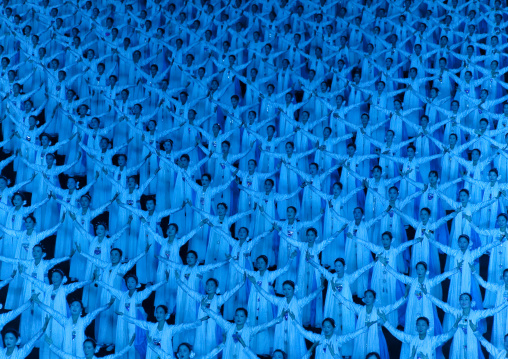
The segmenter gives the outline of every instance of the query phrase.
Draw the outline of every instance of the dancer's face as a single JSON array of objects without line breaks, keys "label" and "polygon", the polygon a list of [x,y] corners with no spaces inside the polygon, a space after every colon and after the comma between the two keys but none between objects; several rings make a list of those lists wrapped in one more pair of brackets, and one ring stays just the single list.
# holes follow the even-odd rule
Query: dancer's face
[{"label": "dancer's face", "polygon": [[431,174],[430,172],[428,177],[429,179],[429,183],[433,185],[437,183],[438,178],[436,174],[433,171]]},{"label": "dancer's face", "polygon": [[106,232],[106,228],[102,225],[98,225],[96,228],[96,233],[98,237],[102,237],[104,236]]},{"label": "dancer's face", "polygon": [[294,289],[291,285],[287,284],[283,286],[283,293],[286,298],[292,298],[294,294]]},{"label": "dancer's face", "polygon": [[422,320],[418,320],[416,324],[416,329],[419,334],[421,334],[426,333],[429,327],[426,321]]},{"label": "dancer's face", "polygon": [[158,307],[155,312],[155,317],[158,322],[161,321],[165,320],[167,314],[162,307]]},{"label": "dancer's face", "polygon": [[177,355],[179,359],[189,359],[190,357],[190,351],[188,347],[184,345],[181,345],[178,350],[178,351]]},{"label": "dancer's face", "polygon": [[72,303],[70,307],[71,314],[78,315],[76,314],[81,314],[82,310],[82,306],[81,306],[80,302],[76,301]]},{"label": "dancer's face", "polygon": [[137,289],[136,288],[137,284],[138,284],[136,280],[132,277],[129,277],[127,280],[126,284],[128,289],[131,290]]},{"label": "dancer's face", "polygon": [[266,270],[267,266],[267,264],[264,259],[260,258],[259,257],[256,261],[256,266],[260,271],[262,270]]},{"label": "dancer's face", "polygon": [[372,292],[366,292],[364,299],[365,304],[370,305],[374,303],[375,302],[375,298]]},{"label": "dancer's face", "polygon": [[62,283],[63,277],[59,272],[53,272],[51,277],[53,285],[60,285]]},{"label": "dancer's face", "polygon": [[342,276],[344,273],[345,268],[343,263],[339,261],[336,261],[334,264],[334,268],[336,272],[339,276]]},{"label": "dancer's face", "polygon": [[208,280],[206,283],[206,293],[208,294],[212,294],[216,293],[217,289],[217,287],[216,283],[212,280]]},{"label": "dancer's face", "polygon": [[241,325],[245,324],[247,317],[244,312],[245,311],[237,310],[235,314],[234,320],[236,325]]},{"label": "dancer's face", "polygon": [[8,333],[4,335],[4,339],[5,345],[7,348],[11,348],[15,346],[17,341],[17,339],[15,335],[11,333]]},{"label": "dancer's face", "polygon": [[392,240],[388,235],[383,235],[381,240],[382,244],[385,249],[390,247]]},{"label": "dancer's face", "polygon": [[335,328],[333,327],[331,323],[328,320],[324,322],[322,326],[323,333],[325,336],[329,336],[333,334]]},{"label": "dancer's face", "polygon": [[83,350],[86,358],[91,357],[95,354],[95,349],[92,343],[90,342],[85,342],[83,345]]},{"label": "dancer's face", "polygon": [[505,217],[503,216],[499,216],[497,219],[497,223],[499,227],[503,228],[506,227],[507,221]]},{"label": "dancer's face", "polygon": [[421,278],[425,276],[426,272],[426,270],[424,266],[420,264],[416,267],[416,272],[418,277]]},{"label": "dancer's face", "polygon": [[112,264],[118,264],[120,262],[121,258],[121,254],[117,250],[113,250],[110,252],[110,256]]},{"label": "dancer's face", "polygon": [[193,265],[197,262],[197,258],[193,253],[189,253],[186,258],[188,266],[189,265]]},{"label": "dancer's face", "polygon": [[25,220],[25,226],[27,230],[33,229],[35,227],[35,223],[32,218],[28,217]]},{"label": "dancer's face", "polygon": [[461,308],[465,309],[469,309],[471,306],[471,300],[469,296],[467,295],[461,295],[459,299],[459,303],[461,307]]},{"label": "dancer's face", "polygon": [[458,240],[458,245],[461,250],[466,250],[469,245],[469,241],[464,237],[460,237]]},{"label": "dancer's face", "polygon": [[38,247],[33,247],[32,251],[32,255],[34,259],[41,259],[43,253],[41,248],[37,246]]}]

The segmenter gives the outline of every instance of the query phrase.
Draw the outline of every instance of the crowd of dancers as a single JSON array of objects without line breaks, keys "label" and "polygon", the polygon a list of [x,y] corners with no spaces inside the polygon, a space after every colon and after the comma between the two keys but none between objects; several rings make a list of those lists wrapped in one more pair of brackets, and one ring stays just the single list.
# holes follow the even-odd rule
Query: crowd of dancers
[{"label": "crowd of dancers", "polygon": [[[6,294],[0,324],[4,329],[0,358],[21,359],[30,355],[41,358],[94,358],[100,346],[114,359],[201,358],[247,359],[261,357],[284,359],[390,358],[384,334],[388,332],[402,343],[400,359],[443,359],[443,344],[450,342],[447,358],[458,359],[508,358],[508,245],[507,236],[508,175],[507,6],[505,0],[232,0],[120,0],[66,1],[2,0],[0,7],[0,97],[3,160],[0,181],[0,284]],[[20,315],[19,325],[7,324]]]}]

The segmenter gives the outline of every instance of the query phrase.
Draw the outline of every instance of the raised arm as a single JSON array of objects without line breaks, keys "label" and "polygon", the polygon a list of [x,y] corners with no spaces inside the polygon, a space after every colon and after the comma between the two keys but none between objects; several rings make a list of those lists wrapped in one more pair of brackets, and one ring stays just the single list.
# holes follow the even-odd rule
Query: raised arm
[{"label": "raised arm", "polygon": [[224,318],[215,312],[206,307],[206,305],[202,305],[205,303],[203,302],[202,301],[201,309],[222,328],[227,332],[229,328],[234,325],[225,320]]},{"label": "raised arm", "polygon": [[413,283],[413,279],[410,277],[402,274],[392,268],[391,266],[387,265],[386,264],[385,268],[388,272],[398,280],[403,283],[408,285]]},{"label": "raised arm", "polygon": [[182,289],[184,291],[192,298],[198,302],[199,302],[203,299],[204,295],[192,289],[183,282],[180,277],[180,273],[178,271],[176,275],[177,279],[177,283]]},{"label": "raised arm", "polygon": [[282,322],[282,318],[285,313],[283,312],[282,311],[281,315],[271,321],[270,322],[258,325],[251,328],[251,335],[254,335],[261,331],[265,330],[277,324],[278,323]]},{"label": "raised arm", "polygon": [[390,305],[383,307],[384,312],[389,313],[398,309],[407,299],[405,296],[403,296],[396,302]]},{"label": "raised arm", "polygon": [[259,285],[256,280],[253,276],[248,276],[248,278],[251,282],[257,292],[267,300],[273,304],[275,305],[279,305],[279,298],[267,292],[262,288]]},{"label": "raised arm", "polygon": [[21,306],[7,313],[0,315],[0,327],[4,327],[3,326],[11,321],[26,310],[31,306],[31,302],[29,301],[28,301]]},{"label": "raised arm", "polygon": [[449,277],[456,274],[460,272],[461,269],[457,267],[458,268],[456,268],[452,270],[441,274],[431,279],[428,283],[430,288],[431,288],[437,285]]},{"label": "raised arm", "polygon": [[424,292],[424,293],[430,301],[441,308],[446,312],[455,315],[461,315],[462,311],[453,307],[446,303],[436,298],[430,294]]},{"label": "raised arm", "polygon": [[147,286],[143,291],[139,292],[138,293],[138,297],[136,301],[139,304],[141,304],[143,300],[145,300],[152,292],[156,290],[163,285],[167,283],[167,279],[169,278],[166,278],[166,280],[163,280],[156,284],[155,285]]},{"label": "raised arm", "polygon": [[293,324],[301,335],[308,340],[312,342],[314,342],[318,341],[322,339],[322,335],[314,333],[315,332],[308,331],[300,324],[295,320],[295,316],[291,311],[289,314],[293,323]]},{"label": "raised arm", "polygon": [[321,286],[317,288],[317,290],[307,296],[302,298],[298,300],[299,304],[302,308],[313,300],[323,291],[324,287],[324,281],[322,280]]},{"label": "raised arm", "polygon": [[296,251],[295,251],[291,253],[289,258],[285,266],[274,271],[267,272],[269,280],[273,281],[281,275],[287,272],[289,269],[292,262],[296,256],[297,255]]},{"label": "raised arm", "polygon": [[413,336],[406,333],[398,330],[391,325],[390,322],[386,321],[383,325],[384,325],[386,329],[388,329],[390,333],[400,341],[404,343],[408,343],[409,344],[413,338]]},{"label": "raised arm", "polygon": [[92,283],[91,279],[87,281],[84,281],[80,282],[72,283],[68,285],[64,286],[64,289],[67,295],[75,291],[76,290],[86,286]]},{"label": "raised arm", "polygon": [[445,253],[451,256],[455,256],[456,255],[456,251],[450,247],[440,243],[431,238],[429,235],[427,235],[428,241],[433,245]]},{"label": "raised arm", "polygon": [[476,331],[475,330],[474,334],[476,337],[485,348],[493,357],[497,358],[501,358],[501,354],[503,353],[503,350],[498,349],[483,337],[480,332]]},{"label": "raised arm", "polygon": [[35,344],[41,337],[45,331],[49,323],[50,318],[46,317],[44,324],[42,329],[41,329],[17,352],[17,357],[12,359],[19,359],[26,358],[34,348]]},{"label": "raised arm", "polygon": [[244,277],[244,280],[237,284],[235,287],[221,295],[218,299],[219,303],[221,303],[221,305],[225,303],[245,284],[246,277]]},{"label": "raised arm", "polygon": [[484,319],[490,316],[492,316],[508,307],[508,301],[505,301],[504,303],[496,307],[480,311],[479,312],[479,319]]},{"label": "raised arm", "polygon": [[84,325],[85,329],[88,325],[90,325],[93,320],[102,312],[110,308],[113,304],[115,300],[115,296],[112,296],[110,302],[107,303],[107,305],[98,308],[92,312],[88,314],[83,318],[84,320]]},{"label": "raised arm", "polygon": [[115,297],[119,300],[122,296],[123,295],[122,291],[119,290],[110,286],[106,283],[100,280],[98,280],[97,279],[96,284],[102,287],[108,291],[111,295]]}]

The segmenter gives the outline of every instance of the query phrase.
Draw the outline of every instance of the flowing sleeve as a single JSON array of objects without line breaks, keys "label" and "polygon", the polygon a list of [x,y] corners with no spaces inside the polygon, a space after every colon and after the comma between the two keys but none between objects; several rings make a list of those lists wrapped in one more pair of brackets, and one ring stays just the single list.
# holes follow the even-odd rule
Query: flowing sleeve
[{"label": "flowing sleeve", "polygon": [[383,309],[387,312],[385,313],[389,313],[396,310],[405,302],[407,298],[406,297],[402,297],[396,302],[390,305],[383,307]]},{"label": "flowing sleeve", "polygon": [[299,323],[294,320],[292,320],[293,322],[293,324],[301,335],[307,339],[307,340],[315,342],[316,341],[318,341],[323,337],[319,334],[317,334],[310,331],[305,330]]},{"label": "flowing sleeve", "polygon": [[[83,359],[76,356],[74,356],[65,352],[61,350],[53,344],[51,344],[49,348],[51,351],[59,357],[65,359]],[[22,356],[19,358],[23,358]]]},{"label": "flowing sleeve", "polygon": [[124,314],[122,316],[124,320],[139,327],[140,328],[145,330],[148,331],[150,330],[150,324],[153,324],[146,321],[136,319]]},{"label": "flowing sleeve", "polygon": [[36,342],[37,342],[42,335],[43,335],[44,331],[42,329],[34,335],[18,352],[18,357],[12,359],[23,359],[27,357],[34,347]]},{"label": "flowing sleeve", "polygon": [[447,278],[460,272],[460,269],[456,268],[454,270],[446,272],[432,278],[428,283],[430,288],[431,288],[437,285],[443,281]]},{"label": "flowing sleeve", "polygon": [[201,301],[204,295],[198,292],[193,290],[187,286],[184,282],[179,279],[177,279],[177,283],[190,297],[199,302]]},{"label": "flowing sleeve", "polygon": [[142,291],[140,292],[138,292],[138,297],[137,295],[136,302],[137,304],[141,304],[143,300],[145,300],[152,292],[156,290],[160,287],[166,283],[166,281],[164,280],[154,285],[149,286]]},{"label": "flowing sleeve", "polygon": [[412,336],[400,331],[395,328],[388,322],[387,321],[384,325],[390,332],[392,335],[402,342],[407,344],[411,343],[412,337]]},{"label": "flowing sleeve", "polygon": [[501,355],[503,351],[497,348],[484,338],[483,336],[479,335],[478,334],[477,338],[479,341],[487,350],[494,358],[502,357]]},{"label": "flowing sleeve", "polygon": [[88,280],[90,281],[85,281],[74,283],[64,286],[66,294],[69,294],[73,292],[78,289],[88,285],[92,283],[92,281]]},{"label": "flowing sleeve", "polygon": [[32,302],[27,302],[21,306],[7,313],[0,315],[0,327],[2,327],[6,324],[8,323],[30,307],[31,303]]}]

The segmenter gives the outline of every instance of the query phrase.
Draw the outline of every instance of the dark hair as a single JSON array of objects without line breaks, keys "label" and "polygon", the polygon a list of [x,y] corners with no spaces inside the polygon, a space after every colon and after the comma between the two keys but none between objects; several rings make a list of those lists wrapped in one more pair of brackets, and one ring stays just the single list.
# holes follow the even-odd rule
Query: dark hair
[{"label": "dark hair", "polygon": [[177,349],[177,353],[179,351],[180,347],[184,346],[188,348],[189,351],[192,351],[192,347],[191,344],[184,342],[180,344]]},{"label": "dark hair", "polygon": [[264,261],[265,261],[266,264],[268,264],[268,257],[265,255],[261,255],[257,257],[256,260],[261,259]]},{"label": "dark hair", "polygon": [[382,233],[381,238],[385,236],[385,235],[389,237],[391,241],[392,239],[393,241],[393,236],[391,232],[387,231],[386,231]]},{"label": "dark hair", "polygon": [[247,309],[243,308],[244,307],[240,307],[235,310],[235,314],[240,311],[240,312],[244,312],[245,316],[248,317],[248,313]]},{"label": "dark hair", "polygon": [[459,192],[459,196],[461,192],[462,193],[466,193],[468,197],[469,195],[470,197],[470,194],[468,190],[466,189],[461,189]]},{"label": "dark hair", "polygon": [[217,279],[213,278],[209,278],[206,282],[206,283],[210,282],[210,281],[215,283],[216,287],[219,287],[219,283]]},{"label": "dark hair", "polygon": [[31,219],[34,223],[35,224],[37,223],[36,219],[33,214],[31,214],[27,215],[24,219],[26,221],[27,219]]},{"label": "dark hair", "polygon": [[469,236],[465,234],[461,234],[458,238],[459,241],[460,239],[461,238],[465,238],[469,244],[470,241],[470,237]]},{"label": "dark hair", "polygon": [[422,321],[426,322],[427,326],[431,325],[430,324],[429,319],[425,317],[421,316],[422,317],[418,317],[416,321],[416,323],[421,320]]},{"label": "dark hair", "polygon": [[366,291],[365,289],[364,295],[365,295],[370,292],[374,297],[375,299],[377,296],[376,292],[372,289],[367,289]]},{"label": "dark hair", "polygon": [[168,228],[172,226],[173,227],[174,227],[177,233],[179,230],[179,228],[177,224],[175,223],[169,223]]},{"label": "dark hair", "polygon": [[218,207],[222,205],[227,211],[228,207],[226,204],[227,203],[221,202],[219,203],[218,203],[216,207],[217,207],[218,210]]},{"label": "dark hair", "polygon": [[329,322],[332,326],[334,328],[336,327],[335,320],[332,318],[328,318],[330,317],[326,318],[322,321],[322,325],[324,325],[325,322]]},{"label": "dark hair", "polygon": [[317,230],[314,228],[309,228],[306,230],[306,234],[309,234],[307,233],[312,232],[317,236],[318,234]]},{"label": "dark hair", "polygon": [[421,261],[419,262],[415,265],[415,269],[420,265],[422,265],[425,269],[427,272],[428,267],[427,263],[425,261]]},{"label": "dark hair", "polygon": [[[280,353],[282,355],[283,359],[287,359],[287,354],[283,351],[279,349],[275,350],[272,354],[272,358],[277,352]],[[507,335],[508,337],[508,334]]]},{"label": "dark hair", "polygon": [[431,210],[429,209],[430,208],[424,207],[420,210],[420,212],[425,211],[430,215],[431,215]]},{"label": "dark hair", "polygon": [[287,280],[283,282],[283,288],[286,285],[288,285],[292,287],[294,290],[295,288],[295,284],[294,282],[290,280]]},{"label": "dark hair", "polygon": [[9,328],[7,329],[3,332],[3,336],[5,339],[5,335],[11,333],[9,334],[13,334],[16,338],[17,339],[19,339],[20,335],[18,331],[13,328]]},{"label": "dark hair", "polygon": [[493,168],[489,170],[489,174],[492,172],[496,174],[497,177],[499,174],[497,169],[495,168]]},{"label": "dark hair", "polygon": [[83,345],[88,342],[91,343],[94,349],[96,348],[97,344],[95,340],[91,338],[88,338],[84,340]]},{"label": "dark hair", "polygon": [[341,182],[334,182],[332,186],[332,187],[336,185],[342,190],[343,188],[343,186]]},{"label": "dark hair", "polygon": [[115,248],[117,247],[113,248],[110,250],[110,253],[114,251],[117,251],[120,255],[121,258],[123,255],[123,251],[119,248]]},{"label": "dark hair", "polygon": [[139,282],[138,278],[136,275],[132,274],[129,274],[124,277],[125,283],[127,283],[128,279],[133,278],[136,282],[137,285]]},{"label": "dark hair", "polygon": [[334,265],[335,264],[338,262],[342,263],[344,267],[345,265],[345,260],[342,258],[338,258],[334,261]]},{"label": "dark hair", "polygon": [[465,292],[461,294],[460,294],[459,298],[463,296],[463,295],[467,295],[472,302],[472,298],[473,299],[471,294],[466,292]]}]

